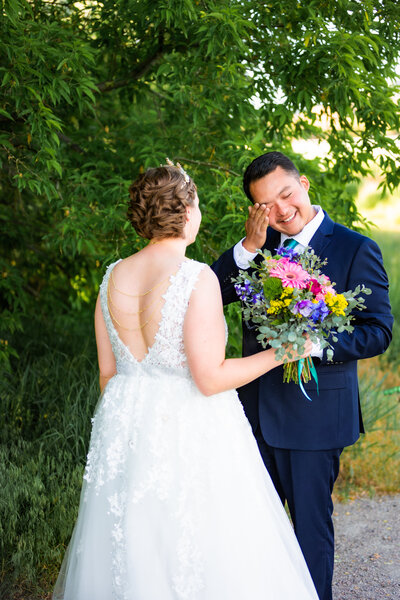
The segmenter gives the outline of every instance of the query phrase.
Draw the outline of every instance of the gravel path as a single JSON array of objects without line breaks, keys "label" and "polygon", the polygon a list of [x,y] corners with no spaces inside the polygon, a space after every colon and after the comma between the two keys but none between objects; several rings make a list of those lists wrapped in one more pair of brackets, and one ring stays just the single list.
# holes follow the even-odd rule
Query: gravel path
[{"label": "gravel path", "polygon": [[388,496],[371,499],[365,498],[359,498],[349,503],[335,505],[334,514],[335,536],[335,564],[333,594],[334,600],[400,600],[400,496]]}]

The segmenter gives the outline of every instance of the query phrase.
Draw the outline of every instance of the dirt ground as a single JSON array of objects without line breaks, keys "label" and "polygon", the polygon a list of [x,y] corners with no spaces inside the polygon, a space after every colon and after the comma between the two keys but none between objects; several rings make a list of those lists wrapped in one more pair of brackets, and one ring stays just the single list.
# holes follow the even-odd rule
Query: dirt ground
[{"label": "dirt ground", "polygon": [[333,596],[334,600],[400,600],[400,495],[380,497],[375,499],[359,498],[349,503],[336,504],[334,511],[335,537],[336,539]]}]

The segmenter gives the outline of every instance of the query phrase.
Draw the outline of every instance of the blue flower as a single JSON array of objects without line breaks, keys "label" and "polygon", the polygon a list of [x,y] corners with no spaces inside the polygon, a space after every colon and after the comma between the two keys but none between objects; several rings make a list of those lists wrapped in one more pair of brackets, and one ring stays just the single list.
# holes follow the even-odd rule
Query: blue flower
[{"label": "blue flower", "polygon": [[244,281],[244,285],[242,285],[238,283],[234,284],[235,290],[238,296],[241,301],[247,302],[251,301],[253,293],[253,290],[251,286],[251,282],[247,279]]},{"label": "blue flower", "polygon": [[319,300],[318,304],[314,304],[314,309],[311,316],[314,323],[318,321],[323,322],[323,321],[329,313],[329,309],[328,308],[323,300]]},{"label": "blue flower", "polygon": [[256,304],[265,300],[263,292],[261,291],[262,292],[252,294],[251,299],[252,304],[256,305]]},{"label": "blue flower", "polygon": [[296,259],[300,254],[296,249],[291,248],[287,248],[283,246],[281,246],[276,249],[275,248],[276,253],[280,256],[285,257],[292,261]]},{"label": "blue flower", "polygon": [[262,290],[258,291],[260,292],[255,291],[250,280],[246,279],[243,284],[239,283],[235,283],[234,286],[236,292],[240,300],[244,302],[250,303],[254,305],[265,300],[264,295]]}]

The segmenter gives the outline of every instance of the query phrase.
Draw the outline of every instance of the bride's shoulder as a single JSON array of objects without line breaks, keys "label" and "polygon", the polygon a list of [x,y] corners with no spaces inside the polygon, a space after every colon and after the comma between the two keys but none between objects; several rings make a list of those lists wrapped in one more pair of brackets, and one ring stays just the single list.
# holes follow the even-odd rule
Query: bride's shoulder
[{"label": "bride's shoulder", "polygon": [[196,274],[200,277],[205,278],[211,278],[216,277],[210,266],[205,263],[191,259],[186,259],[185,261],[186,265],[185,265],[188,270]]},{"label": "bride's shoulder", "polygon": [[206,263],[200,263],[196,261],[199,269],[197,275],[193,280],[193,284],[191,287],[191,293],[189,307],[189,313],[197,318],[209,310],[213,310],[221,304],[221,293],[218,279],[212,269]]},{"label": "bride's shoulder", "polygon": [[111,272],[117,264],[118,264],[124,260],[122,259],[118,259],[105,267],[105,269],[103,277],[103,281],[108,278]]},{"label": "bride's shoulder", "polygon": [[205,263],[190,259],[187,262],[187,267],[191,272],[194,277],[195,281],[194,290],[205,292],[210,291],[213,289],[219,289],[219,283],[217,278],[210,266]]},{"label": "bride's shoulder", "polygon": [[199,269],[199,270],[208,266],[207,264],[196,260],[185,257],[184,262],[187,266],[190,266],[190,268]]}]

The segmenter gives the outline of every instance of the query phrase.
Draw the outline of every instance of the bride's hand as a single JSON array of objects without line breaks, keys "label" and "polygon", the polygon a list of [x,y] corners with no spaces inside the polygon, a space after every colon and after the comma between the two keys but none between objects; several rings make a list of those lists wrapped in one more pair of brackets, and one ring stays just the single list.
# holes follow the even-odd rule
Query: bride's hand
[{"label": "bride's hand", "polygon": [[[312,350],[313,344],[307,334],[305,337],[306,339],[304,347],[304,351],[302,353],[298,353],[298,351],[293,349],[293,346],[291,345],[286,346],[286,352],[282,360],[285,362],[293,362],[306,357],[310,356]],[[291,356],[287,355],[290,354]]]}]

